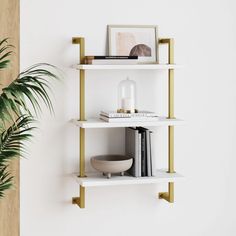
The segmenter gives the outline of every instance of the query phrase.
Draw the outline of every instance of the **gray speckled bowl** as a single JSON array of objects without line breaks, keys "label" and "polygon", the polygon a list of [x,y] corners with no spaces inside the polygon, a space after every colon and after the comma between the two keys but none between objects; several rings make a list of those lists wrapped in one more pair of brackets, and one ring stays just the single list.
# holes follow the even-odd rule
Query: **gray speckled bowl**
[{"label": "gray speckled bowl", "polygon": [[91,164],[93,168],[101,172],[109,178],[110,178],[112,173],[119,173],[124,176],[124,172],[130,168],[131,168],[133,161],[133,159],[129,157],[121,155],[98,155],[100,156],[95,156],[90,159]]}]

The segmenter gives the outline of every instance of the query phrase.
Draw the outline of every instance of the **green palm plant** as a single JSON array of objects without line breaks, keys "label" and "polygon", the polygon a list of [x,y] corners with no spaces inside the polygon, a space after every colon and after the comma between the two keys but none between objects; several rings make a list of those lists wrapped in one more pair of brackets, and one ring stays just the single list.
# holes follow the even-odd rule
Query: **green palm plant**
[{"label": "green palm plant", "polygon": [[[11,188],[13,184],[13,177],[8,168],[9,164],[12,159],[23,155],[25,148],[25,142],[32,138],[31,130],[35,128],[32,126],[35,120],[35,118],[41,111],[41,102],[46,105],[50,112],[53,112],[53,106],[47,91],[50,89],[49,82],[50,79],[59,79],[58,74],[51,71],[56,71],[55,67],[49,64],[41,63],[42,64],[37,64],[20,73],[9,85],[3,88],[0,94],[0,199],[4,196],[5,191]],[[0,71],[9,67],[10,61],[9,57],[13,54],[12,50],[13,46],[8,43],[8,39],[4,39],[0,41]]]}]

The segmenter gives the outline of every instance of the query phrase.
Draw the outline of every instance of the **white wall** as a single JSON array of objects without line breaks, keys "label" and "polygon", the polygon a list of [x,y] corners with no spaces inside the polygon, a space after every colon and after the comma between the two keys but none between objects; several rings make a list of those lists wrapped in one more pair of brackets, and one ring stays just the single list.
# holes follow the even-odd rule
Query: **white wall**
[{"label": "white wall", "polygon": [[[232,236],[236,234],[235,219],[235,173],[236,105],[236,83],[234,69],[236,57],[236,5],[234,0],[167,0],[163,1],[157,0],[136,1],[126,0],[113,1],[109,0],[92,1],[70,0],[21,0],[21,69],[37,62],[48,62],[56,65],[64,71],[66,77],[62,83],[53,83],[55,111],[55,118],[45,110],[41,119],[39,131],[35,132],[35,139],[29,147],[28,160],[21,160],[21,236],[78,235],[90,236],[129,235],[141,236],[146,235],[210,236]],[[160,36],[174,37],[176,41],[175,55],[177,62],[185,65],[184,69],[176,72],[176,108],[176,116],[186,119],[187,126],[176,128],[175,157],[176,170],[186,175],[186,181],[176,184],[175,203],[171,205],[157,198],[158,191],[165,190],[167,186],[163,185],[92,188],[86,190],[86,208],[82,210],[71,204],[71,198],[78,194],[78,187],[69,174],[78,170],[78,130],[68,123],[70,119],[79,115],[78,104],[78,73],[68,67],[76,62],[78,50],[71,43],[71,36],[84,36],[86,40],[86,54],[105,54],[106,24],[158,24]],[[162,72],[89,72],[87,82],[87,116],[97,115],[101,109],[116,109],[116,89],[118,82],[128,75],[137,82],[140,108],[153,109],[165,115],[166,93],[166,74]],[[87,131],[86,160],[95,154],[123,152],[123,129]],[[157,167],[163,167],[166,163],[166,129],[154,129],[156,143]]]}]

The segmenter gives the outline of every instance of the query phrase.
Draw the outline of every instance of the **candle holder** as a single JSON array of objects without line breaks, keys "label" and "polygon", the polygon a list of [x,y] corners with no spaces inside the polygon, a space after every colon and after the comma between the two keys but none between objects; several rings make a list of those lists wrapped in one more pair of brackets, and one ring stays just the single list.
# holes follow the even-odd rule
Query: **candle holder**
[{"label": "candle holder", "polygon": [[128,77],[127,79],[120,82],[118,86],[118,107],[119,107],[117,111],[119,113],[134,113],[138,112],[136,108],[136,85],[135,81],[131,80]]}]

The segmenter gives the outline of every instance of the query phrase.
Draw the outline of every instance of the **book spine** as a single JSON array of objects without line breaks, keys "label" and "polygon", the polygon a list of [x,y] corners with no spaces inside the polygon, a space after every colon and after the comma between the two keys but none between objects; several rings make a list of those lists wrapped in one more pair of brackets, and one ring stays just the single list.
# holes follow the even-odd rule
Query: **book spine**
[{"label": "book spine", "polygon": [[136,59],[111,59],[113,60],[105,59],[101,59],[97,60],[95,59],[90,61],[92,62],[87,64],[100,65],[134,65],[138,63],[138,60]]},{"label": "book spine", "polygon": [[134,149],[135,153],[134,157],[135,161],[135,167],[134,165],[135,170],[134,171],[135,177],[139,177],[139,164],[138,160],[139,156],[139,144],[138,146],[139,142],[139,139],[138,134],[139,136],[138,130],[135,130],[135,141],[134,139],[135,148],[134,146],[135,151]]},{"label": "book spine", "polygon": [[132,116],[128,113],[108,113],[101,111],[100,115],[102,115],[109,118],[128,118]]},{"label": "book spine", "polygon": [[133,113],[132,112],[131,117],[158,117],[158,115],[154,113]]},{"label": "book spine", "polygon": [[154,117],[130,117],[124,118],[126,117],[114,118],[110,118],[103,115],[100,115],[100,119],[101,119],[108,122],[112,123],[127,122],[143,122],[154,121],[158,121],[158,118]]},{"label": "book spine", "polygon": [[146,130],[146,148],[147,164],[147,176],[151,177],[152,176],[151,165],[151,157],[150,142],[150,131],[148,130]]},{"label": "book spine", "polygon": [[125,154],[128,156],[133,158],[133,163],[131,167],[127,172],[128,173],[133,176],[134,176],[134,171],[135,161],[134,156],[132,150],[132,134],[130,128],[125,128]]},{"label": "book spine", "polygon": [[150,117],[157,117],[159,116],[155,113],[150,112],[146,112],[130,113],[120,113],[112,111],[101,111],[100,114],[110,118],[114,117],[112,118],[126,117],[137,118],[141,117],[139,118]]},{"label": "book spine", "polygon": [[138,136],[138,142],[139,140],[138,145],[138,169],[139,167],[138,172],[138,177],[141,177],[142,175],[141,170],[142,162],[142,158],[141,143],[141,134],[139,131]]},{"label": "book spine", "polygon": [[125,131],[125,151],[126,155],[132,158],[133,158],[133,162],[132,166],[127,172],[131,175],[135,177],[138,177],[139,175],[138,170],[139,166],[138,157],[139,156],[138,149],[139,148],[138,145],[139,140],[138,139],[138,130],[137,130],[134,128],[126,128]]},{"label": "book spine", "polygon": [[141,139],[141,146],[142,160],[142,164],[141,169],[142,175],[141,173],[142,177],[146,176],[146,152],[145,148],[146,150],[145,139],[145,132],[142,131],[141,136],[142,134]]},{"label": "book spine", "polygon": [[156,176],[156,167],[155,158],[153,157],[152,146],[152,132],[149,132],[150,140],[150,149],[151,163],[152,176]]},{"label": "book spine", "polygon": [[132,59],[130,60],[134,59],[138,59],[138,56],[86,56],[85,58],[89,60],[108,60],[121,59],[119,60],[126,59]]}]

